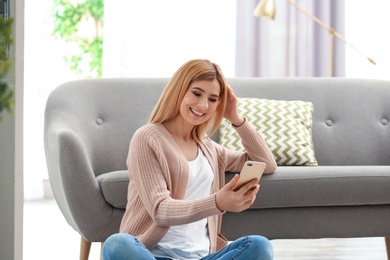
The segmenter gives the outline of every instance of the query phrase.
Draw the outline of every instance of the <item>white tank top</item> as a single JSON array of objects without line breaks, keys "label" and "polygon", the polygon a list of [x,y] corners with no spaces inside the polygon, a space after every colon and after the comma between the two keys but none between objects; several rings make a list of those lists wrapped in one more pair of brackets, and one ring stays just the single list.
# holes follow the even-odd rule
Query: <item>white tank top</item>
[{"label": "white tank top", "polygon": [[[171,226],[164,237],[151,252],[156,257],[163,257],[180,260],[187,259],[185,260],[199,259],[209,254],[210,241],[209,240],[207,226],[207,219],[203,219],[196,222],[183,225]],[[207,159],[202,153],[201,149],[198,149],[198,155],[196,159],[188,162],[189,164],[189,182],[184,200],[190,200],[202,198],[209,196],[213,179],[213,174],[212,169]]]}]

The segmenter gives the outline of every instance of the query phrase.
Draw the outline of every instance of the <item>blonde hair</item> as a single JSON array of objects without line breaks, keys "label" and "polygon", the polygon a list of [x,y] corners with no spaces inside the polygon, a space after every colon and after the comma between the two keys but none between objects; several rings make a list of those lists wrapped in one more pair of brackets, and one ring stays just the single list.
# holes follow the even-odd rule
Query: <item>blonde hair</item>
[{"label": "blonde hair", "polygon": [[[207,80],[211,81],[216,80],[218,81],[220,86],[219,101],[217,108],[213,117],[201,124],[194,127],[191,133],[192,138],[198,143],[203,138],[211,136],[217,129],[223,118],[227,100],[227,84],[220,68],[217,64],[211,62],[205,59],[195,59],[187,62],[179,68],[168,82],[159,99],[150,117],[149,122],[152,123],[162,123],[172,119],[178,115],[181,103],[191,83],[196,81]],[[211,128],[208,134],[206,136],[206,131]]]}]

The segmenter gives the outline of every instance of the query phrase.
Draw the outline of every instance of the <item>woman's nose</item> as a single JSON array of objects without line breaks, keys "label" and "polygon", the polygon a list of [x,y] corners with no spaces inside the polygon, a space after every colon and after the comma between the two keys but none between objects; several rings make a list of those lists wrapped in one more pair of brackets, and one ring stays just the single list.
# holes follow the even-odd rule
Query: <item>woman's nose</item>
[{"label": "woman's nose", "polygon": [[207,109],[208,105],[208,103],[207,99],[202,99],[198,102],[198,106],[203,109]]}]

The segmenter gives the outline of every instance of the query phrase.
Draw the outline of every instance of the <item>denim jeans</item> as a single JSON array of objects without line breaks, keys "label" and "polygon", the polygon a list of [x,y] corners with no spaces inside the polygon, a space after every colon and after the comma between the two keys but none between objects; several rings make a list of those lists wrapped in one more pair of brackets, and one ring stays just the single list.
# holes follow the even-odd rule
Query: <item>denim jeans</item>
[{"label": "denim jeans", "polygon": [[[271,243],[267,238],[256,235],[242,237],[232,242],[220,251],[211,254],[201,259],[202,260],[240,260],[238,259],[247,260],[269,260],[273,259],[273,248]],[[111,235],[104,243],[102,251],[103,260],[130,260],[134,259],[141,260],[169,260],[169,258],[155,258],[146,247],[130,234],[122,233]]]}]

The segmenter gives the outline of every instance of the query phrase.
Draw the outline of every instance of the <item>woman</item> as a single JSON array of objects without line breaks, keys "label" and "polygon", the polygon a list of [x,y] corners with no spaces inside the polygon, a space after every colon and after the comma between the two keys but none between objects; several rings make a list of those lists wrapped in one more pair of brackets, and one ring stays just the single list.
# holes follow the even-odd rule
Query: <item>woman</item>
[{"label": "woman", "polygon": [[[237,99],[232,90],[227,84],[219,66],[207,60],[195,59],[183,64],[169,81],[152,113],[148,124],[138,129],[131,140],[127,162],[130,179],[126,211],[123,217],[119,234],[114,234],[105,241],[103,248],[103,259],[273,259],[272,245],[265,237],[255,235],[244,237],[230,243],[220,234],[222,215],[226,211],[241,212],[253,204],[260,187],[257,180],[252,180],[238,190],[233,190],[240,176],[236,175],[230,182],[225,185],[224,171],[239,172],[247,160],[261,161],[268,164],[264,173],[273,173],[277,167],[273,156],[264,140],[237,110]],[[246,153],[229,150],[208,139],[217,129],[223,117],[230,121],[240,136],[246,149]]]}]

